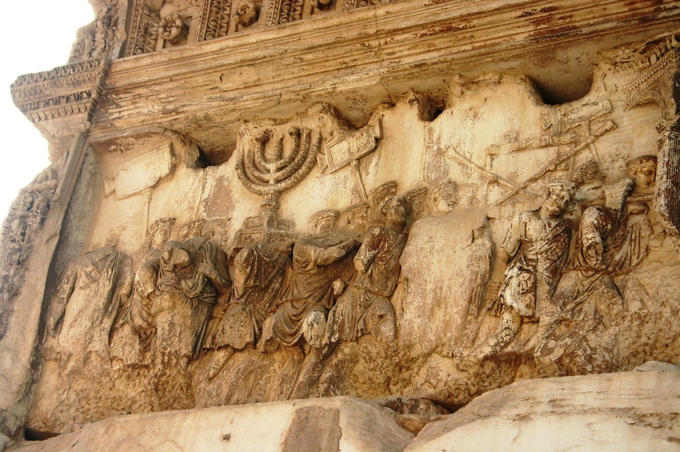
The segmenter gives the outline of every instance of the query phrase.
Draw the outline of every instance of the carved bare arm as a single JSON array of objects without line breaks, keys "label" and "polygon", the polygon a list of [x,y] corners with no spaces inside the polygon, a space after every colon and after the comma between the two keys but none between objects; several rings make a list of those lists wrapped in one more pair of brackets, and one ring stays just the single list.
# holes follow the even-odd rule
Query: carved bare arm
[{"label": "carved bare arm", "polygon": [[218,291],[222,294],[226,293],[230,290],[231,286],[231,282],[228,276],[219,272],[211,263],[200,263],[197,268],[197,272],[201,273],[210,280]]},{"label": "carved bare arm", "polygon": [[370,231],[360,248],[354,260],[355,268],[361,273],[365,273],[372,264],[382,241],[381,229],[377,227]]},{"label": "carved bare arm", "polygon": [[501,259],[507,262],[518,253],[521,243],[525,226],[525,222],[523,218],[523,214],[520,214],[513,219],[510,226],[507,231],[506,236],[499,250]]},{"label": "carved bare arm", "polygon": [[[507,231],[506,236],[499,250],[499,258],[507,263],[518,253],[524,233],[525,222],[522,213],[513,219],[510,226]],[[488,305],[487,311],[494,316],[499,316],[503,313],[504,305],[501,298],[501,294]],[[505,284],[502,285],[500,292],[502,293],[505,289]]]},{"label": "carved bare arm", "polygon": [[360,243],[352,238],[337,245],[324,249],[320,250],[315,260],[317,265],[324,266],[329,265],[338,261],[348,255],[350,252],[359,247]]}]

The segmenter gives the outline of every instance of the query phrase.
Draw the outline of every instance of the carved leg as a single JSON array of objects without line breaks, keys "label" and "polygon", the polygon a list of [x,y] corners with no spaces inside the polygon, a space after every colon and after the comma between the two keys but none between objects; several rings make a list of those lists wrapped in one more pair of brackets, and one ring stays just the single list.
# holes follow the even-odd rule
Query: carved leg
[{"label": "carved leg", "polygon": [[460,370],[465,371],[475,364],[490,356],[497,354],[513,340],[521,327],[524,319],[512,308],[506,307],[501,316],[499,328],[493,336],[488,340],[486,344],[467,355],[463,356],[457,366]]},{"label": "carved leg", "polygon": [[311,348],[310,353],[306,356],[290,395],[288,399],[296,399],[307,398],[313,386],[317,384],[325,368],[324,362],[324,355],[321,349]]},{"label": "carved leg", "polygon": [[236,351],[231,347],[227,347],[220,349],[216,350],[207,370],[206,376],[209,380],[214,378],[222,369],[226,363],[233,355]]},{"label": "carved leg", "polygon": [[263,322],[261,335],[257,343],[257,350],[262,353],[266,352],[267,346],[266,348],[267,343],[273,336],[273,325],[275,321],[274,317],[270,316]]},{"label": "carved leg", "polygon": [[513,340],[520,328],[523,322],[523,318],[515,310],[510,308],[506,308],[501,316],[501,322],[497,331],[489,340],[486,345],[479,350],[479,358],[480,360],[499,352]]},{"label": "carved leg", "polygon": [[534,357],[539,375],[543,378],[561,376],[558,366],[556,362],[562,355],[564,351],[564,347],[559,342],[554,340],[555,331],[559,326],[559,315],[554,313],[541,315],[538,328],[536,335],[537,339],[537,345],[534,352]]},{"label": "carved leg", "polygon": [[336,307],[334,307],[329,312],[327,320],[323,339],[321,349],[320,349],[322,357],[326,357],[330,355],[335,348],[338,341],[338,337],[337,332],[335,328],[336,320]]}]

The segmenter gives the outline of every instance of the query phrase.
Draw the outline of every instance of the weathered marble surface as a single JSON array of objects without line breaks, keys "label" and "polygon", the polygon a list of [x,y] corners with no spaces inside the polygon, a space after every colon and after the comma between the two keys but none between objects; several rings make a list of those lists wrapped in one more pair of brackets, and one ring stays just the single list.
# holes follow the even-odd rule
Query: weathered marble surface
[{"label": "weathered marble surface", "polygon": [[[361,2],[184,0],[97,1],[98,19],[80,32],[69,66],[20,77],[11,89],[16,104],[50,140],[54,169],[47,189],[29,188],[3,229],[0,324],[0,431],[17,438],[22,428],[54,434],[128,410],[138,413],[346,395],[370,399],[400,396],[427,400],[453,410],[494,389],[525,379],[628,371],[650,359],[680,364],[680,256],[680,88],[680,6],[671,1],[431,1],[411,0],[372,6]],[[415,433],[424,421],[408,411],[396,420]]]},{"label": "weathered marble surface", "polygon": [[127,450],[230,451],[259,450],[265,451],[334,450],[366,450],[388,452],[402,451],[414,437],[396,424],[396,412],[381,407],[374,403],[347,397],[325,399],[211,408],[142,414],[123,414],[92,424],[74,427],[77,431],[41,442],[16,444],[5,449],[27,451],[114,451]]},{"label": "weathered marble surface", "polygon": [[[649,362],[632,372],[523,381],[484,394],[454,414],[442,415],[430,410],[432,422],[427,423],[426,410],[414,409],[418,402],[397,400],[372,402],[343,397],[141,414],[121,414],[92,424],[76,425],[73,432],[39,442],[10,443],[5,451],[127,450],[140,449],[193,451],[206,450],[244,450],[289,451],[297,450],[454,451],[561,451],[568,450],[601,451],[677,450],[680,439],[680,368],[666,363]],[[397,425],[412,426],[419,418],[427,424],[415,438]],[[420,414],[396,414],[400,404],[405,410]]]},{"label": "weathered marble surface", "polygon": [[663,363],[647,363],[634,371],[610,374],[557,378],[517,382],[509,386],[484,394],[465,407],[445,419],[428,424],[405,450],[410,451],[476,451],[483,450],[506,451],[605,451],[678,450],[680,446],[680,368]]}]

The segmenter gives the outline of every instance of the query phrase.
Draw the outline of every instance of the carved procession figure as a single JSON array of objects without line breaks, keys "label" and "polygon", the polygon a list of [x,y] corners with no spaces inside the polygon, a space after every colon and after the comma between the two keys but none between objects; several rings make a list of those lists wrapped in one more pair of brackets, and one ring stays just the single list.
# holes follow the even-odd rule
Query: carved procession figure
[{"label": "carved procession figure", "polygon": [[176,223],[174,218],[162,218],[153,222],[149,229],[149,233],[135,260],[136,267],[134,285],[134,294],[129,312],[127,313],[128,321],[133,327],[139,336],[142,349],[148,350],[154,337],[155,331],[155,321],[151,313],[153,301],[151,295],[157,293],[157,286],[162,247],[170,238],[172,226]]},{"label": "carved procession figure", "polygon": [[497,330],[487,343],[473,351],[471,355],[466,356],[461,364],[463,368],[475,361],[479,361],[499,352],[513,340],[525,320],[536,321],[540,318],[543,310],[552,306],[551,300],[568,262],[569,251],[572,229],[564,214],[573,196],[573,185],[568,182],[552,182],[546,188],[544,204],[538,210],[522,212],[513,220],[502,245],[502,253],[506,254],[508,263],[505,273],[505,279],[495,307],[502,309],[500,324]]},{"label": "carved procession figure", "polygon": [[590,206],[584,210],[580,225],[580,254],[580,268],[587,273],[606,271],[612,273],[629,270],[637,266],[646,255],[647,241],[651,234],[651,225],[647,216],[649,208],[645,202],[625,202],[637,187],[646,191],[653,182],[655,173],[649,173],[648,167],[656,168],[656,157],[644,156],[629,164],[630,179],[626,179],[614,206]]},{"label": "carved procession figure", "polygon": [[355,341],[364,334],[370,333],[383,343],[393,341],[396,336],[395,314],[390,299],[396,288],[401,269],[399,261],[407,240],[406,228],[409,215],[409,206],[404,196],[390,196],[383,203],[380,210],[385,226],[375,227],[369,231],[354,259],[354,263],[357,273],[347,289],[341,296],[329,314],[327,334],[327,340],[331,345],[341,341]]},{"label": "carved procession figure", "polygon": [[[617,368],[617,337],[627,314],[624,302],[624,287],[620,282],[622,277],[638,266],[647,255],[648,243],[653,232],[648,215],[649,208],[643,199],[649,199],[649,190],[655,179],[656,157],[642,156],[628,163],[629,177],[605,189],[598,164],[590,162],[577,169],[574,179],[583,211],[573,246],[574,254],[573,269],[565,274],[559,289],[553,298],[559,309],[558,317],[541,332],[536,348],[535,357],[540,375],[556,376],[587,371],[609,372]],[[591,351],[587,359],[575,352],[580,349],[587,349]]]},{"label": "carved procession figure", "polygon": [[324,210],[312,216],[311,222],[316,231],[316,236],[300,239],[295,243],[292,256],[292,280],[287,294],[284,298],[284,304],[264,322],[262,337],[257,348],[264,351],[266,342],[270,339],[287,346],[295,345],[303,336],[307,344],[317,348],[321,347],[325,330],[328,311],[333,307],[336,299],[353,275],[354,269],[352,262],[353,253],[359,246],[359,241],[344,234],[331,232],[340,214],[334,210]]},{"label": "carved procession figure", "polygon": [[161,254],[157,286],[159,294],[154,301],[152,313],[155,320],[157,333],[156,348],[161,357],[174,358],[182,370],[186,368],[190,360],[197,360],[206,339],[209,322],[212,317],[213,310],[222,295],[226,296],[231,288],[231,283],[226,267],[226,254],[214,244],[200,237],[195,238],[180,242],[171,241],[164,244]]},{"label": "carved procession figure", "polygon": [[656,158],[652,156],[642,156],[628,163],[629,178],[623,180],[605,193],[598,165],[594,162],[584,165],[590,168],[590,174],[579,178],[581,170],[575,179],[579,194],[579,200],[584,208],[579,224],[578,239],[575,244],[575,267],[580,273],[580,282],[583,287],[592,286],[592,277],[596,275],[598,279],[604,274],[618,274],[627,273],[638,265],[647,256],[647,244],[653,232],[648,215],[649,208],[645,201],[650,198],[649,191],[654,182],[656,163]]},{"label": "carved procession figure", "polygon": [[262,325],[266,318],[273,314],[280,304],[280,298],[289,271],[291,244],[279,244],[260,243],[241,248],[234,257],[233,284],[230,302],[221,319],[216,320],[217,326],[207,346],[217,350],[212,359],[208,372],[209,379],[216,375],[236,350],[241,350],[248,346],[256,346],[262,331]]},{"label": "carved procession figure", "polygon": [[55,341],[47,346],[56,353],[56,358],[69,369],[82,367],[88,358],[88,353],[94,353],[103,359],[108,360],[110,356],[110,338],[119,318],[123,306],[127,303],[132,291],[132,261],[128,256],[111,247],[105,247],[76,257],[68,264],[62,275],[50,308],[47,321],[47,332]]}]

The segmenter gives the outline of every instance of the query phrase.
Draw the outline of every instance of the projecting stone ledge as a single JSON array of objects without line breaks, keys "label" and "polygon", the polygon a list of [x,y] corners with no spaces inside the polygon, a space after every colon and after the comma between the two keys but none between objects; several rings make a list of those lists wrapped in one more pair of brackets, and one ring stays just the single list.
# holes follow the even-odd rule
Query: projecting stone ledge
[{"label": "projecting stone ledge", "polygon": [[427,425],[415,439],[397,424],[398,414],[378,403],[347,397],[292,401],[155,413],[122,415],[84,426],[81,430],[40,442],[13,443],[5,451],[86,451],[153,450],[200,451],[206,450],[315,451],[477,451],[482,450],[505,451],[603,451],[680,450],[680,368],[666,363],[648,363],[631,372],[522,381],[481,396],[459,411]]},{"label": "projecting stone ledge", "polygon": [[666,363],[650,362],[630,372],[521,381],[482,395],[460,410],[442,420],[428,424],[407,448],[406,452],[427,451],[520,451],[524,452],[533,451],[661,451],[680,450],[680,368]]},{"label": "projecting stone ledge", "polygon": [[307,450],[312,451],[402,451],[414,437],[395,422],[396,413],[373,403],[349,397],[331,398],[257,404],[141,414],[121,415],[84,426],[81,430],[37,443],[12,444],[7,450],[36,451],[117,451],[145,450],[164,451],[272,451],[276,450],[291,451]]}]

